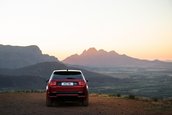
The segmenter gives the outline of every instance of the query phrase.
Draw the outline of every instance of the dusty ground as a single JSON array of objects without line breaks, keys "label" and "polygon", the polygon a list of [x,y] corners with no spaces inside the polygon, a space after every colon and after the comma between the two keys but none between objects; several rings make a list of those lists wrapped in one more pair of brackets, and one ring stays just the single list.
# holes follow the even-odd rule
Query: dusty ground
[{"label": "dusty ground", "polygon": [[63,104],[58,106],[52,107],[46,107],[45,104],[45,94],[43,93],[4,93],[0,94],[0,115],[172,115],[172,103],[156,102],[148,101],[132,100],[113,97],[104,96],[92,95],[90,97],[90,103],[88,107],[84,107],[79,105],[80,104]]}]

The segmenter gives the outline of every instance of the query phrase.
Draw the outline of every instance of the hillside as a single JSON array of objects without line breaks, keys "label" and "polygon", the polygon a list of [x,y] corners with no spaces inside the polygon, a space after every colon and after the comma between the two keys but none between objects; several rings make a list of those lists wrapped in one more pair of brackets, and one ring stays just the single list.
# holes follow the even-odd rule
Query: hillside
[{"label": "hillside", "polygon": [[[5,85],[0,85],[0,89],[11,89],[12,86],[13,88],[14,89],[28,89],[28,87],[31,89],[45,89],[45,82],[50,76],[53,70],[60,69],[80,69],[73,67],[64,65],[63,63],[57,62],[43,62],[45,63],[41,63],[25,67],[16,69],[0,69],[0,74],[1,72],[0,79],[2,80],[0,83],[4,84]],[[89,82],[90,90],[98,91],[97,87],[105,87],[111,85],[115,83],[126,82],[125,80],[121,80],[110,76],[97,73],[88,71],[83,69],[81,69],[83,72],[85,76],[85,77]],[[9,85],[8,83],[10,82],[11,84]],[[38,85],[33,85],[33,84],[37,84]],[[40,78],[40,83],[39,81]],[[29,79],[30,77],[30,81]]]},{"label": "hillside", "polygon": [[135,58],[125,55],[126,54],[121,55],[114,51],[112,51],[108,52],[101,49],[102,50],[96,50],[95,48],[91,48],[87,50],[84,50],[82,54],[79,55],[77,54],[72,55],[63,60],[63,62],[68,64],[75,65],[87,66],[98,67],[168,67],[166,68],[172,67],[172,63],[168,62],[165,62],[157,60],[152,61],[144,60],[139,59]]},{"label": "hillside", "polygon": [[4,91],[13,90],[11,91],[18,90],[28,90],[35,89],[33,90],[43,89],[43,86],[44,88],[46,84],[45,80],[46,81],[45,79],[37,76],[26,76],[28,75],[17,76],[1,75],[0,76],[0,91]]},{"label": "hillside", "polygon": [[0,69],[0,90],[18,90],[35,89],[45,89],[46,84],[46,80],[50,77],[51,72],[55,69],[65,69],[66,67],[65,65],[59,62],[42,62],[44,63],[39,63],[34,65],[28,66],[22,68],[14,69]]},{"label": "hillside", "polygon": [[53,56],[50,56],[46,54],[42,54],[42,52],[39,48],[39,47],[33,45],[31,46],[16,46],[4,45],[0,45],[0,68],[19,68],[35,64],[42,62],[56,62],[59,60]]}]

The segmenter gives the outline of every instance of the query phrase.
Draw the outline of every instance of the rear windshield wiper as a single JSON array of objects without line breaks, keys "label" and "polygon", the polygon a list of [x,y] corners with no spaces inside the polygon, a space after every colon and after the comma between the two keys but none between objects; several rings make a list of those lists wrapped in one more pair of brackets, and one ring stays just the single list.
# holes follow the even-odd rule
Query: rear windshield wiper
[{"label": "rear windshield wiper", "polygon": [[69,77],[67,78],[65,79],[74,79],[76,78]]}]

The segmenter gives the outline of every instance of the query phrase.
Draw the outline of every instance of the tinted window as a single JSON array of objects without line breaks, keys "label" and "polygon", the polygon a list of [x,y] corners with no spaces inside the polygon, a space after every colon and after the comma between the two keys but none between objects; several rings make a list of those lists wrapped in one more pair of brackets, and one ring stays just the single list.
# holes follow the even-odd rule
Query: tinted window
[{"label": "tinted window", "polygon": [[82,79],[82,74],[79,72],[54,72],[53,79]]}]

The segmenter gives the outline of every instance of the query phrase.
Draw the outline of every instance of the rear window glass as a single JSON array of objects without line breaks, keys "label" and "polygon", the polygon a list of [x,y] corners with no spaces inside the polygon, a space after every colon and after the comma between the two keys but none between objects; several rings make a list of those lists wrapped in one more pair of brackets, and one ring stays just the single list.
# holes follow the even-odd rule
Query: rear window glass
[{"label": "rear window glass", "polygon": [[54,72],[53,79],[82,79],[82,74],[79,72]]}]

